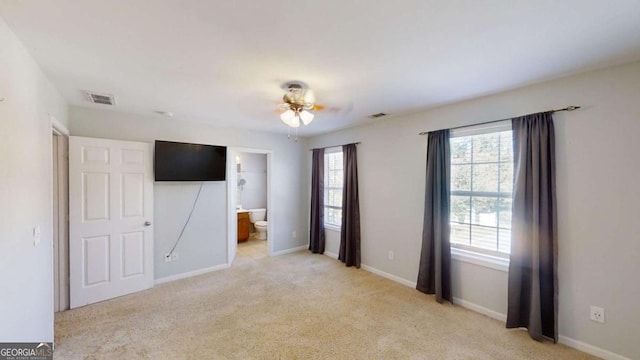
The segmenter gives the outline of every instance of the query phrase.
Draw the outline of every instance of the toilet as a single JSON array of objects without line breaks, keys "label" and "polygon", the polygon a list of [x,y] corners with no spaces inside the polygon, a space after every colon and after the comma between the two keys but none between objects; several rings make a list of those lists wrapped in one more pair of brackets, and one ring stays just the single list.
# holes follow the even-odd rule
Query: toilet
[{"label": "toilet", "polygon": [[269,222],[265,221],[266,215],[266,209],[249,209],[249,218],[251,223],[254,224],[255,229],[258,234],[258,239],[263,240],[267,240],[267,233],[268,223]]}]

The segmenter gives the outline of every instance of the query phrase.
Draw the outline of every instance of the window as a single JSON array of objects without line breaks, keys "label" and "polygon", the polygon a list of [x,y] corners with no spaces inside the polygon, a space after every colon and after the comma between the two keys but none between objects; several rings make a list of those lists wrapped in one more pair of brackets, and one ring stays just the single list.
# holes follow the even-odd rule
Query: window
[{"label": "window", "polygon": [[450,219],[451,229],[450,242],[452,246],[466,250],[505,257],[510,253],[513,174],[513,156],[511,123],[507,122],[480,128],[467,128],[452,132],[450,140],[451,154],[451,184]]},{"label": "window", "polygon": [[342,205],[343,183],[343,154],[340,147],[339,150],[332,151],[329,149],[325,152],[324,203],[324,219],[325,225],[336,227],[340,227],[342,219]]}]

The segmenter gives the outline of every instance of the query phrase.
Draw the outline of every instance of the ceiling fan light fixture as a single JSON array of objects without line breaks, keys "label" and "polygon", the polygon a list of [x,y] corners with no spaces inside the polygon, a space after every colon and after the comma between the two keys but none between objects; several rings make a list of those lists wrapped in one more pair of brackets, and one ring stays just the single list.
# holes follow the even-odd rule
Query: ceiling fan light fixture
[{"label": "ceiling fan light fixture", "polygon": [[290,109],[280,114],[280,117],[283,122],[288,125],[292,122],[291,121],[295,116],[295,114],[293,110]]},{"label": "ceiling fan light fixture", "polygon": [[280,114],[280,117],[283,122],[290,127],[291,127],[295,128],[300,126],[300,123],[299,114],[293,110],[290,109]]},{"label": "ceiling fan light fixture", "polygon": [[300,120],[298,116],[294,116],[290,121],[290,123],[288,125],[293,128],[296,128],[300,126]]},{"label": "ceiling fan light fixture", "polygon": [[283,89],[286,89],[280,109],[283,111],[280,115],[281,120],[287,125],[292,128],[296,128],[301,126],[301,124],[307,125],[311,123],[314,118],[314,114],[309,110],[322,110],[323,106],[315,104],[315,95],[307,86],[301,83],[291,82],[283,85]]},{"label": "ceiling fan light fixture", "polygon": [[300,112],[299,116],[302,121],[304,125],[308,125],[314,118],[314,114],[306,110],[302,110],[304,111]]}]

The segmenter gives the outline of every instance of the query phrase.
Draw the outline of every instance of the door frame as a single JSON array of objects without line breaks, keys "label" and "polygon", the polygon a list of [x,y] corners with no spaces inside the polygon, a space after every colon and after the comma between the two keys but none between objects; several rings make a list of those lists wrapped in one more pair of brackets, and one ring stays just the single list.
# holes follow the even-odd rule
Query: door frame
[{"label": "door frame", "polygon": [[274,251],[274,241],[275,237],[273,236],[276,225],[276,220],[271,210],[274,207],[272,195],[273,173],[272,169],[273,159],[273,151],[266,149],[238,147],[227,147],[227,221],[227,231],[228,237],[227,252],[227,265],[231,266],[235,257],[237,246],[237,213],[236,209],[237,201],[237,176],[236,155],[239,153],[246,153],[263,154],[267,155],[267,207],[268,217],[267,237],[268,255],[273,257]]},{"label": "door frame", "polygon": [[53,116],[49,115],[51,123],[52,135],[52,202],[53,253],[54,275],[54,312],[69,310],[69,254],[68,201],[68,142],[69,130]]}]

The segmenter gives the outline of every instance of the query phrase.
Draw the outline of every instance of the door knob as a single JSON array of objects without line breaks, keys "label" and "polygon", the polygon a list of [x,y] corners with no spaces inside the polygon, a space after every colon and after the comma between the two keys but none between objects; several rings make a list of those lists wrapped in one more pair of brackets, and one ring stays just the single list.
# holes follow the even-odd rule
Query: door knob
[{"label": "door knob", "polygon": [[144,226],[150,226],[151,224],[151,222],[149,221],[145,221]]}]

